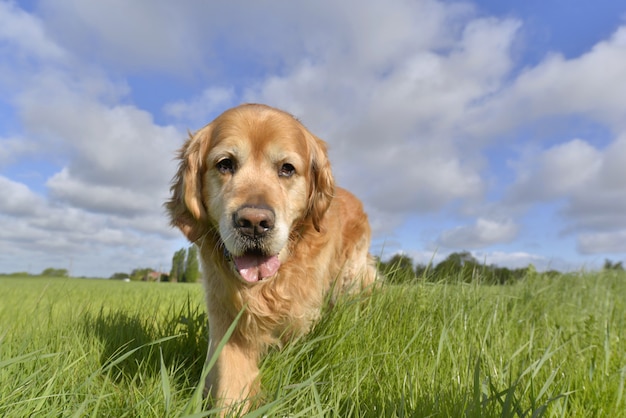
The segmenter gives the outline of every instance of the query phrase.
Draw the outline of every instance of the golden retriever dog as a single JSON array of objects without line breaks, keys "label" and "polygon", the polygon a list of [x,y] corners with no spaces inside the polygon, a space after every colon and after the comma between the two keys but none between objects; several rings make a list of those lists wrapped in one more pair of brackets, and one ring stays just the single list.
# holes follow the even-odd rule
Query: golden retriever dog
[{"label": "golden retriever dog", "polygon": [[170,200],[165,204],[172,221],[198,249],[206,294],[210,339],[208,359],[214,355],[220,342],[241,310],[242,315],[207,378],[206,386],[216,407],[247,409],[260,388],[258,361],[267,348],[307,332],[319,314],[327,296],[332,301],[342,292],[361,291],[376,280],[374,261],[369,254],[370,228],[360,201],[347,191],[335,186],[324,142],[312,134],[293,116],[280,110],[259,104],[246,104],[228,110],[191,136],[181,149],[179,167],[173,181]]}]

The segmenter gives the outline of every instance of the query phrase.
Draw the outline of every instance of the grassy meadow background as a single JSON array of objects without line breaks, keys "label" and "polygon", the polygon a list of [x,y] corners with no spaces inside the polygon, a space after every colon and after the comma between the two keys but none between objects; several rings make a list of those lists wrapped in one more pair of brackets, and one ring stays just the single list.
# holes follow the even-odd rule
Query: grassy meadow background
[{"label": "grassy meadow background", "polygon": [[[550,277],[535,273],[506,286],[416,281],[406,284],[387,284],[366,299],[347,299],[328,312],[309,335],[269,354],[262,364],[264,403],[248,416],[336,417],[626,417],[626,275],[622,270]],[[210,416],[196,390],[202,374],[207,341],[201,284],[126,282],[106,280],[0,277],[0,417],[149,417]]]}]

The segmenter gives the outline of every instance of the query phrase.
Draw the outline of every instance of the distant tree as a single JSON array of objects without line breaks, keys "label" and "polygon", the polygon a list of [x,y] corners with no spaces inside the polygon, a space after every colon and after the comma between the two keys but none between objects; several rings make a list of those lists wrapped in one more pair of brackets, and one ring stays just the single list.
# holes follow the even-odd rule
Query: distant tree
[{"label": "distant tree", "polygon": [[489,270],[487,283],[492,284],[501,284],[501,285],[513,282],[516,275],[515,271],[504,267],[490,266]]},{"label": "distant tree", "polygon": [[562,275],[562,273],[556,270],[552,269],[551,270],[545,271],[543,274],[543,276],[548,278],[553,279],[558,277]]},{"label": "distant tree", "polygon": [[148,277],[149,273],[153,272],[154,270],[150,268],[137,268],[132,271],[129,277],[131,281],[144,281],[148,280]]},{"label": "distant tree", "polygon": [[41,276],[56,277],[68,277],[68,270],[66,269],[47,268],[42,271]]},{"label": "distant tree", "polygon": [[457,267],[462,267],[468,264],[474,265],[478,264],[477,260],[473,257],[471,253],[467,251],[463,251],[458,253],[452,253],[447,257],[446,261],[454,263]]},{"label": "distant tree", "polygon": [[451,253],[448,257],[439,263],[434,269],[434,273],[432,277],[435,281],[466,282],[470,282],[479,277],[478,273],[484,269],[471,254],[467,251]]},{"label": "distant tree", "polygon": [[413,281],[415,278],[414,263],[413,259],[405,254],[399,253],[392,256],[387,262],[379,262],[379,269],[390,283],[405,283]]},{"label": "distant tree", "polygon": [[426,265],[427,264],[418,263],[415,267],[415,277],[421,278],[425,277],[426,273],[430,270],[432,266],[430,264]]},{"label": "distant tree", "polygon": [[129,277],[131,276],[127,273],[119,272],[118,273],[114,273],[110,278],[112,280],[123,280],[131,278]]},{"label": "distant tree", "polygon": [[531,263],[530,262],[525,270],[525,273],[526,277],[531,278],[533,278],[537,277],[538,274],[535,266]]},{"label": "distant tree", "polygon": [[533,265],[529,263],[529,266],[524,268],[517,268],[513,270],[512,271],[512,279],[515,280],[519,280],[527,278],[531,278],[536,277],[537,274],[535,269]]},{"label": "distant tree", "polygon": [[26,272],[15,272],[11,273],[4,273],[1,275],[5,276],[9,276],[26,277],[30,277],[31,275],[30,273]]},{"label": "distant tree", "polygon": [[186,249],[182,248],[175,252],[173,256],[172,263],[171,271],[170,272],[169,281],[174,282],[183,281],[184,272],[185,270],[185,250]]},{"label": "distant tree", "polygon": [[608,259],[605,259],[603,270],[607,270],[607,271],[611,270],[618,271],[623,271],[624,269],[623,264],[620,260],[620,262],[614,262]]},{"label": "distant tree", "polygon": [[198,260],[197,249],[194,244],[187,249],[183,279],[184,282],[193,283],[197,282],[200,276],[200,273]]}]

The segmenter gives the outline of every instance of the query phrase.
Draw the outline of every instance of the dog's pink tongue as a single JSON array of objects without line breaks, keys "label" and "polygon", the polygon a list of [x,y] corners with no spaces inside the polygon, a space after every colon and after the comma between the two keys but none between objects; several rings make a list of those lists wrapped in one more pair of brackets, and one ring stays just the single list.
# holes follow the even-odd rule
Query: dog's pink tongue
[{"label": "dog's pink tongue", "polygon": [[244,255],[237,257],[233,257],[236,268],[242,277],[248,282],[252,283],[274,275],[277,271],[281,264],[277,256]]}]

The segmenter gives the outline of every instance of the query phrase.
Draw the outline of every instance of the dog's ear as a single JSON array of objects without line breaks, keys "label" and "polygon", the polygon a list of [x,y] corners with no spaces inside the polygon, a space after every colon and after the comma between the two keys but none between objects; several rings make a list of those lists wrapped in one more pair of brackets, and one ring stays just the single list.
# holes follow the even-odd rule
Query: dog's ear
[{"label": "dog's ear", "polygon": [[209,227],[206,210],[202,198],[203,176],[206,170],[206,157],[210,142],[212,126],[208,125],[189,137],[179,152],[179,165],[178,170],[173,179],[171,189],[171,198],[165,205],[170,217],[171,225],[178,227],[191,242],[195,242],[207,232]]},{"label": "dog's ear", "polygon": [[326,143],[306,130],[307,141],[309,142],[311,154],[311,170],[309,190],[308,215],[310,216],[314,227],[318,232],[321,230],[321,220],[328,209],[334,196],[335,188],[335,184],[327,154]]}]

